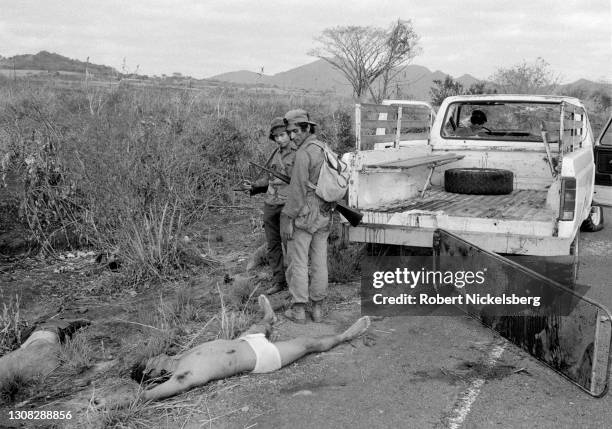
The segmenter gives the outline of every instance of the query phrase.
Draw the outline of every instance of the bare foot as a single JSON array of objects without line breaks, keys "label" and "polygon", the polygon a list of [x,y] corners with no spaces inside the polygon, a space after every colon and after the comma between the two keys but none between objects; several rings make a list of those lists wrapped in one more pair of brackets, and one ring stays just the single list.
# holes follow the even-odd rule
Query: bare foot
[{"label": "bare foot", "polygon": [[273,324],[277,322],[277,318],[271,305],[265,294],[261,294],[258,298],[258,302],[261,309],[264,313],[264,316],[262,322],[267,323]]},{"label": "bare foot", "polygon": [[369,316],[364,316],[359,319],[343,333],[341,335],[342,341],[346,341],[351,340],[366,332],[369,327],[371,322]]}]

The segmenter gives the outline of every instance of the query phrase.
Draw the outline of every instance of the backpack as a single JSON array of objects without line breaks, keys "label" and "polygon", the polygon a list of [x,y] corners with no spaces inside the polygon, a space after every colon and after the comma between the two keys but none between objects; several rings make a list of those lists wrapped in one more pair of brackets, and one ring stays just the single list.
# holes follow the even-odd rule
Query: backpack
[{"label": "backpack", "polygon": [[322,149],[324,157],[316,186],[313,186],[316,195],[326,202],[336,202],[342,199],[345,195],[348,189],[349,184],[350,172],[347,164],[340,159],[338,155],[334,152],[324,143],[317,141],[311,143]]}]

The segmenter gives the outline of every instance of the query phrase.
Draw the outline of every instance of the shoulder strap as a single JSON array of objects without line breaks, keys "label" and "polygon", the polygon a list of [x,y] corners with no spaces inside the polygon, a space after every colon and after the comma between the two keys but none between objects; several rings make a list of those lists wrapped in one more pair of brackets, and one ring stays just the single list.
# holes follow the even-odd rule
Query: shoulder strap
[{"label": "shoulder strap", "polygon": [[283,156],[280,150],[280,149],[275,152],[276,158],[277,161],[281,168],[283,173],[285,174],[287,173],[285,163],[284,163],[282,158]]},{"label": "shoulder strap", "polygon": [[313,140],[315,141],[311,141],[310,143],[317,146],[323,150],[323,151],[327,151],[328,149],[326,145],[324,143],[317,140]]},{"label": "shoulder strap", "polygon": [[278,146],[272,153],[264,165],[267,167],[271,164],[270,163],[279,150]]}]

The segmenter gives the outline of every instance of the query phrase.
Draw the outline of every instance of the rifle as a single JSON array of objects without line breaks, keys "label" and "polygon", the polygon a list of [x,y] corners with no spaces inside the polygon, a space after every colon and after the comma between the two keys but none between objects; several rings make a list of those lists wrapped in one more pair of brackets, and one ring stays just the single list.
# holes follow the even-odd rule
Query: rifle
[{"label": "rifle", "polygon": [[249,192],[249,196],[251,196],[262,193],[266,193],[268,188],[267,184],[266,186],[253,186],[249,189],[241,188],[233,188],[232,190],[235,192],[242,192],[247,191]]},{"label": "rifle", "polygon": [[[358,226],[363,218],[363,214],[359,211],[355,209],[349,207],[341,202],[335,202],[335,209],[354,227]],[[284,174],[280,173],[251,161],[248,162],[256,167],[260,168],[261,170],[265,171],[288,184],[290,183],[291,178]]]}]

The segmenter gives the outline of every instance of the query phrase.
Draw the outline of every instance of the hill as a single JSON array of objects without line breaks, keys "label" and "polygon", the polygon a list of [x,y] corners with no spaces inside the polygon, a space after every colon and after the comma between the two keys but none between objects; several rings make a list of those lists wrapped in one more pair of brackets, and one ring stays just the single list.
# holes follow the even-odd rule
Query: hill
[{"label": "hill", "polygon": [[[243,70],[235,72],[226,73],[210,77],[209,79],[240,84],[259,84],[276,86],[280,88],[298,88],[311,91],[332,92],[342,95],[352,95],[352,87],[343,75],[324,60],[320,59],[311,63],[272,75],[265,75]],[[429,91],[435,79],[443,80],[447,74],[440,71],[433,72],[424,66],[416,65],[408,65],[401,70],[391,86],[395,97],[406,97],[429,100]],[[467,73],[456,79],[466,88],[480,81]]]},{"label": "hill", "polygon": [[[18,55],[7,58],[0,56],[0,75],[10,74],[15,68],[17,76],[28,76],[34,74],[60,74],[66,79],[80,79],[84,77],[86,66],[91,78],[102,80],[111,80],[131,78],[141,82],[146,81],[153,84],[184,85],[191,87],[206,87],[231,86],[254,89],[268,88],[270,92],[292,92],[296,90],[320,93],[333,93],[343,96],[352,96],[352,87],[342,74],[328,63],[321,59],[286,71],[271,75],[244,70],[223,73],[207,79],[195,79],[179,74],[153,79],[134,74],[126,75],[109,66],[89,63],[46,51],[35,54]],[[431,88],[434,80],[444,80],[447,74],[440,70],[432,71],[423,66],[412,64],[403,68],[389,87],[390,97],[429,100]],[[592,82],[583,78],[575,82],[559,86],[554,93],[574,96],[583,100],[599,96],[602,107],[608,106],[612,92],[612,84]],[[454,79],[463,85],[466,89],[480,80],[467,73]]]},{"label": "hill", "polygon": [[270,76],[265,75],[245,70],[236,71],[225,73],[209,78],[209,79],[218,81],[223,82],[227,82],[231,83],[252,85],[255,84],[260,84],[273,85],[270,81]]},{"label": "hill", "polygon": [[581,79],[570,84],[560,85],[557,91],[560,94],[562,94],[576,97],[582,100],[598,95],[607,95],[608,97],[612,97],[612,84],[607,83],[595,82],[584,79]]},{"label": "hill", "polygon": [[36,54],[30,54],[18,55],[7,58],[0,57],[0,69],[33,70],[37,70],[49,72],[62,72],[85,73],[86,66],[89,73],[97,77],[104,77],[106,78],[120,75],[114,68],[104,65],[99,65],[68,58],[58,54],[45,51],[41,51]]}]

